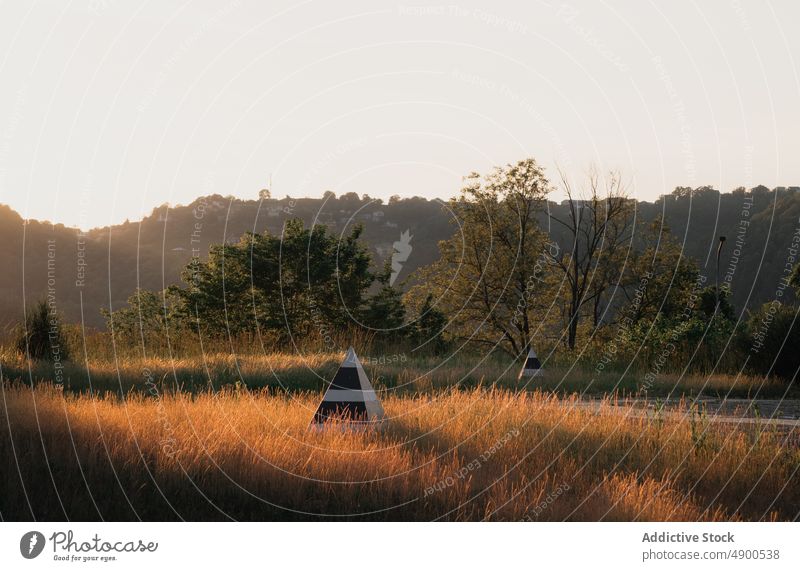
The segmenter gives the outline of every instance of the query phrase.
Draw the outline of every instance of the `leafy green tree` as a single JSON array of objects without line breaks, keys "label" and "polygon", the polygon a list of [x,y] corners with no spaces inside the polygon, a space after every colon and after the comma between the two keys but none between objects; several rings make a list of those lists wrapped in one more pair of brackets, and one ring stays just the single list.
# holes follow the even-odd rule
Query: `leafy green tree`
[{"label": "leafy green tree", "polygon": [[104,308],[100,310],[106,320],[108,330],[113,332],[115,337],[133,342],[154,336],[161,337],[166,337],[170,323],[177,330],[178,326],[174,305],[176,300],[169,291],[162,293],[138,289],[128,298],[126,306],[111,312]]},{"label": "leafy green tree", "polygon": [[378,291],[369,298],[362,319],[365,325],[376,331],[379,338],[386,340],[396,341],[403,337],[405,332],[401,328],[404,324],[406,312],[402,297],[402,292],[390,284],[392,268],[389,259],[382,270],[376,277]]},{"label": "leafy green tree", "polygon": [[180,275],[187,287],[181,288],[173,285],[168,291],[178,299],[177,313],[196,330],[211,334],[221,334],[228,332],[234,335],[252,329],[254,313],[258,314],[261,306],[259,292],[251,287],[245,267],[246,254],[244,243],[233,245],[214,245],[210,247],[208,259],[204,261],[199,258],[193,258]]},{"label": "leafy green tree", "polygon": [[531,336],[538,322],[536,309],[546,306],[542,294],[547,265],[543,254],[547,244],[546,236],[540,229],[537,216],[543,212],[546,196],[552,190],[542,168],[533,158],[493,169],[485,178],[475,172],[469,175],[459,197],[450,201],[449,205],[460,227],[453,237],[439,243],[440,259],[419,272],[419,284],[412,289],[406,299],[420,311],[430,294],[436,295],[442,309],[451,319],[453,335],[490,348],[498,347],[514,356],[524,353],[531,341]]},{"label": "leafy green tree", "polygon": [[666,349],[672,358],[686,363],[693,354],[697,359],[697,345],[707,332],[708,318],[701,308],[701,294],[705,281],[693,260],[684,255],[681,246],[662,219],[658,218],[644,225],[635,234],[635,238],[621,277],[619,291],[624,302],[618,305],[613,315],[614,326],[604,335],[606,342],[614,338],[617,359],[630,359],[634,356],[652,366],[650,359],[660,359]]},{"label": "leafy green tree", "polygon": [[679,319],[686,307],[694,308],[692,296],[697,294],[698,287],[704,283],[699,278],[699,271],[694,260],[684,255],[681,244],[676,240],[669,227],[658,218],[637,232],[637,242],[631,250],[624,271],[621,290],[626,302],[620,309],[618,319],[627,317],[633,322],[645,321],[649,323],[660,314],[668,318]]},{"label": "leafy green tree", "polygon": [[250,333],[269,330],[284,339],[318,334],[321,328],[339,330],[351,326],[362,317],[367,306],[367,293],[375,278],[370,269],[371,259],[366,247],[360,241],[363,227],[357,226],[340,241],[322,224],[305,229],[302,220],[294,219],[286,223],[282,235],[248,233],[236,244],[212,246],[207,260],[193,259],[181,275],[185,286],[170,289],[180,300],[183,314],[198,329],[212,335]]}]

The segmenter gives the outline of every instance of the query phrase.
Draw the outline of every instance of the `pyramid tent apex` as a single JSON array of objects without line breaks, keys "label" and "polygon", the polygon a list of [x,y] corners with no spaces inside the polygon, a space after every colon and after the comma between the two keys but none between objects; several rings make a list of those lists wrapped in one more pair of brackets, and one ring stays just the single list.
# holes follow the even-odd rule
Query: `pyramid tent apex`
[{"label": "pyramid tent apex", "polygon": [[353,347],[351,345],[346,353],[345,359],[342,363],[342,366],[359,366],[360,362]]}]

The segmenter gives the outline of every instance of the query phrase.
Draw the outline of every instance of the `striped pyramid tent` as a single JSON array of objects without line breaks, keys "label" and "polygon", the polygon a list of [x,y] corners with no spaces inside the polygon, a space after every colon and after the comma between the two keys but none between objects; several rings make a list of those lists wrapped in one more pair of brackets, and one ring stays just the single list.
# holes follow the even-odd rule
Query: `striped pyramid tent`
[{"label": "striped pyramid tent", "polygon": [[312,425],[320,425],[329,420],[344,419],[366,424],[383,420],[385,415],[383,409],[371,384],[352,346],[348,351],[344,360],[330,384],[312,420]]},{"label": "striped pyramid tent", "polygon": [[519,379],[526,377],[533,377],[542,376],[544,373],[539,360],[532,346],[529,351],[524,364],[519,374]]}]

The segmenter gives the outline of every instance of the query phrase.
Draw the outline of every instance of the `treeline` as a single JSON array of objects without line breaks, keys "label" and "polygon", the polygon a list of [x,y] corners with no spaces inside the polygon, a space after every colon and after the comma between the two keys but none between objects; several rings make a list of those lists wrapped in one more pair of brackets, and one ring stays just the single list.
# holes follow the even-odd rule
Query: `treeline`
[{"label": "treeline", "polygon": [[[50,280],[54,278],[58,307],[68,321],[102,329],[106,323],[96,308],[119,309],[137,288],[156,291],[181,283],[181,271],[195,256],[205,259],[213,245],[236,243],[245,232],[281,234],[285,223],[294,218],[303,220],[307,228],[319,223],[338,236],[348,234],[357,223],[363,226],[361,237],[378,267],[391,256],[393,243],[407,232],[413,249],[398,275],[401,280],[418,275],[418,270],[439,260],[437,242],[450,238],[458,229],[448,203],[417,197],[384,200],[349,193],[337,196],[330,192],[322,198],[265,197],[249,200],[219,195],[201,196],[188,205],[161,205],[141,220],[81,232],[58,224],[24,219],[17,213],[0,204],[0,254],[5,270],[0,276],[0,331],[24,318],[23,296],[28,301],[48,296]],[[739,314],[773,300],[800,217],[800,189],[794,187],[769,189],[760,187],[723,192],[708,187],[680,188],[652,202],[635,200],[636,218],[643,226],[662,219],[679,243],[684,255],[694,260],[704,274],[713,275],[719,234],[729,237],[720,259],[721,281],[731,286],[732,300]],[[571,239],[568,230],[547,218],[548,213],[564,220],[569,216],[570,202],[549,200],[536,219],[552,241],[564,246]]]},{"label": "treeline", "polygon": [[[556,183],[568,198],[557,207],[546,198],[556,187],[535,160],[527,159],[483,174],[470,174],[460,194],[445,205],[452,225],[429,263],[397,279],[398,246],[381,261],[364,238],[363,224],[348,224],[341,232],[326,224],[307,225],[300,217],[286,220],[278,233],[265,229],[211,246],[207,256],[194,255],[184,266],[178,283],[160,291],[138,289],[121,309],[104,313],[109,333],[121,344],[157,347],[172,342],[203,344],[204,340],[247,339],[267,350],[340,350],[355,339],[389,351],[436,353],[461,350],[521,357],[531,345],[550,363],[576,363],[591,371],[631,368],[646,381],[668,371],[774,374],[792,380],[798,368],[795,291],[800,283],[790,241],[772,299],[750,312],[737,305],[736,275],[753,277],[765,264],[750,263],[742,251],[748,239],[731,233],[716,265],[719,230],[711,228],[713,239],[705,262],[687,254],[687,227],[675,233],[668,223],[670,209],[664,204],[663,216],[641,216],[641,203],[631,198],[619,174],[590,172],[584,181],[572,181],[563,176]],[[752,205],[740,209],[738,215],[749,219],[763,196],[757,192],[737,197]],[[677,189],[673,202],[694,200],[688,191]],[[702,206],[712,191],[700,189],[697,200]]]},{"label": "treeline", "polygon": [[109,330],[131,341],[144,334],[166,336],[169,330],[187,330],[203,337],[251,335],[275,347],[309,347],[337,351],[353,337],[390,347],[407,346],[410,351],[441,351],[456,347],[520,357],[532,344],[540,353],[572,360],[580,358],[585,366],[599,371],[633,364],[647,379],[669,370],[769,373],[791,378],[798,367],[791,346],[797,334],[788,293],[798,285],[797,269],[785,277],[787,296],[745,316],[731,304],[732,292],[723,275],[720,288],[684,249],[663,218],[643,222],[637,215],[637,202],[629,197],[620,175],[591,172],[576,192],[575,183],[563,177],[558,183],[568,196],[564,209],[552,211],[546,198],[555,188],[535,160],[529,159],[480,175],[470,174],[460,195],[447,204],[459,229],[439,244],[439,259],[416,272],[407,291],[392,283],[390,259],[377,268],[357,226],[339,238],[322,224],[309,229],[297,218],[286,223],[281,234],[247,232],[238,243],[213,246],[207,259],[194,258],[182,272],[182,284],[159,293],[139,291],[129,301],[128,307],[107,315]]},{"label": "treeline", "polygon": [[[790,292],[799,286],[797,265],[781,279],[786,295],[747,315],[737,311],[731,301],[733,295],[721,269],[718,289],[716,273],[703,272],[662,218],[641,221],[619,175],[590,172],[586,180],[576,182],[584,191],[574,191],[576,183],[564,177],[558,182],[568,197],[562,210],[549,210],[545,198],[554,188],[534,159],[529,159],[482,176],[473,173],[459,197],[449,204],[460,222],[459,232],[440,245],[441,259],[420,271],[420,281],[405,298],[411,305],[432,292],[439,308],[448,318],[448,335],[488,350],[501,350],[513,356],[524,354],[531,342],[540,355],[594,372],[631,370],[648,380],[664,373],[697,372],[775,374],[791,380],[800,364],[795,350],[799,330],[792,317],[799,311]],[[742,274],[754,271],[743,266]]]},{"label": "treeline", "polygon": [[444,332],[445,318],[438,309],[424,304],[418,313],[410,315],[404,303],[401,290],[390,283],[391,264],[376,268],[361,237],[362,227],[358,225],[340,239],[322,224],[307,229],[300,219],[287,221],[282,235],[246,233],[237,243],[212,246],[207,259],[193,258],[182,273],[182,286],[171,286],[162,292],[139,290],[130,297],[126,307],[110,313],[105,311],[109,331],[126,343],[146,342],[158,343],[187,334],[199,336],[197,340],[222,337],[258,339],[267,349],[339,351],[348,339],[387,346],[400,343],[427,347],[428,352],[445,349]]},{"label": "treeline", "polygon": [[[337,235],[348,234],[357,223],[363,226],[362,238],[376,264],[381,265],[391,254],[393,243],[407,232],[414,251],[403,264],[400,279],[404,280],[438,259],[437,242],[450,238],[458,228],[448,203],[416,197],[384,201],[364,195],[327,193],[324,198],[272,198],[245,200],[218,195],[202,196],[188,205],[160,206],[142,220],[81,232],[62,225],[23,219],[15,212],[0,204],[0,255],[6,271],[0,274],[0,336],[6,327],[21,320],[24,313],[22,299],[35,300],[48,294],[48,280],[55,277],[58,306],[69,322],[81,322],[90,327],[104,328],[104,320],[95,307],[120,308],[137,288],[155,290],[181,283],[180,272],[195,255],[205,259],[213,244],[234,243],[246,232],[280,234],[286,221],[299,217],[307,227],[320,223]],[[654,202],[636,201],[636,219],[645,224],[662,218],[687,255],[708,275],[714,270],[717,237],[722,233],[730,238],[721,258],[721,281],[729,283],[737,311],[753,310],[774,297],[776,284],[782,276],[785,256],[800,219],[800,189],[755,187],[723,193],[709,187],[678,189]],[[556,243],[566,243],[570,238],[558,223],[548,223],[547,212],[564,219],[568,215],[569,201],[549,201],[537,220]],[[758,272],[741,270],[758,267]]]}]

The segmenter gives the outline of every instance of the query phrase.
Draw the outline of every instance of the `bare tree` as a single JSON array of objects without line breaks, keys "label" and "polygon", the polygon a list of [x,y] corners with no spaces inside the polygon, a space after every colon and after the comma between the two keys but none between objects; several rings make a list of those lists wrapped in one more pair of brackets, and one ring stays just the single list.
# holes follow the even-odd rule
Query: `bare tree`
[{"label": "bare tree", "polygon": [[616,283],[623,269],[625,245],[630,241],[635,214],[635,203],[629,198],[619,173],[613,172],[602,178],[593,168],[587,175],[587,188],[576,193],[566,174],[559,170],[561,182],[567,196],[566,205],[566,217],[550,215],[551,220],[565,228],[572,243],[570,247],[550,256],[551,263],[563,274],[566,288],[565,313],[567,334],[566,343],[571,350],[576,347],[580,318],[589,306],[594,326],[599,325],[601,317],[607,303],[606,294]]}]

